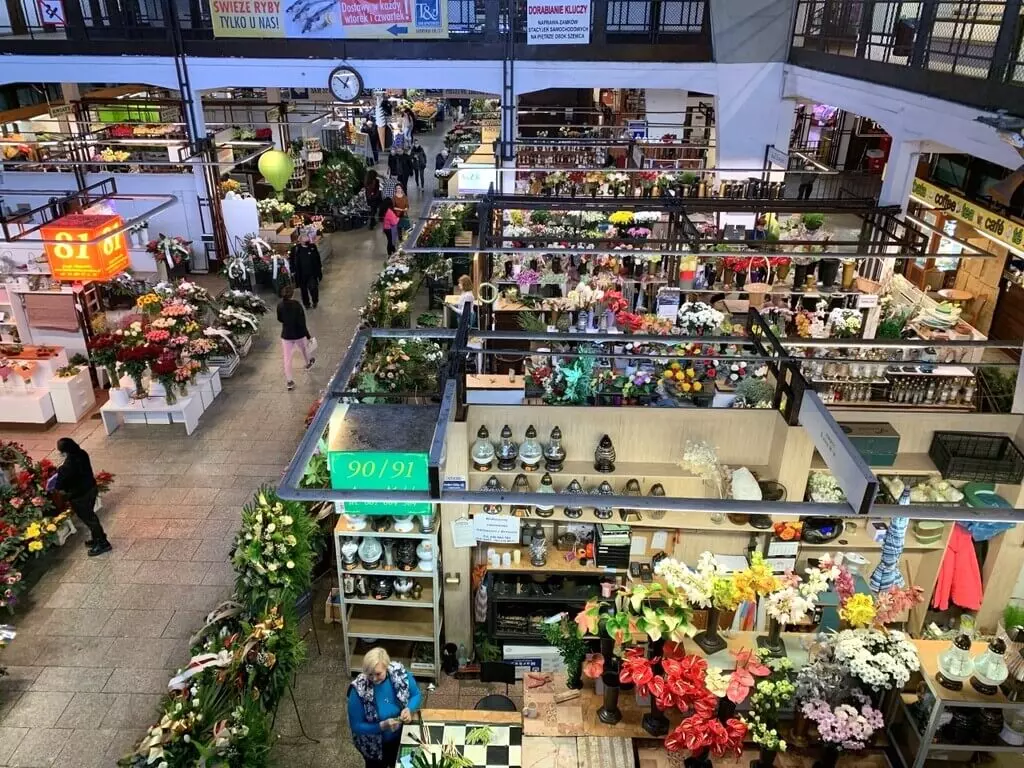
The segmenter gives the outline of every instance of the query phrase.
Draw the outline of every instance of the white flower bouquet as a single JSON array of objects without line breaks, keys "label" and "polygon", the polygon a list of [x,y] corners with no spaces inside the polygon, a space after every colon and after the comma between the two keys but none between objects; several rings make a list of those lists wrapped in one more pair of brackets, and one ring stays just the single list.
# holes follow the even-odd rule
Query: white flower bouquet
[{"label": "white flower bouquet", "polygon": [[831,309],[828,318],[828,328],[830,336],[838,338],[849,338],[857,336],[861,331],[863,319],[860,310],[841,308]]},{"label": "white flower bouquet", "polygon": [[851,675],[865,685],[877,690],[901,689],[909,680],[911,674],[921,667],[916,648],[903,632],[872,629],[847,629],[839,632],[832,641],[834,658],[846,665]]},{"label": "white flower bouquet", "polygon": [[720,328],[725,318],[724,314],[705,303],[697,301],[693,302],[687,301],[682,304],[677,313],[677,325],[683,334],[688,336],[693,335],[697,336],[710,335]]}]

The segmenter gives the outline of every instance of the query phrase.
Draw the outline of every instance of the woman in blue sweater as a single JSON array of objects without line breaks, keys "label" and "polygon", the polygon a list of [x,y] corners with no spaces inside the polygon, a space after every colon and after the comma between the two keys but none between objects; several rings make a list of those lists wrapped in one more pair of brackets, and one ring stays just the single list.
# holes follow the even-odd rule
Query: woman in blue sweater
[{"label": "woman in blue sweater", "polygon": [[397,761],[403,725],[412,721],[412,714],[421,707],[421,695],[415,680],[400,663],[391,661],[386,651],[378,646],[365,653],[361,674],[356,677],[349,689],[348,698],[348,714],[355,745],[363,757],[367,768],[393,768]]}]

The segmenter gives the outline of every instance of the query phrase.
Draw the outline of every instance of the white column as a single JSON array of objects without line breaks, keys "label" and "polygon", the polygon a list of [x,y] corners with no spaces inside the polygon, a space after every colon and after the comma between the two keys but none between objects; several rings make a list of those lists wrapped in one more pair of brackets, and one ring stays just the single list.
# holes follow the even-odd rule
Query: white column
[{"label": "white column", "polygon": [[[65,106],[70,106],[81,98],[78,84],[72,83],[62,83],[60,87]],[[61,132],[67,134],[73,133],[77,123],[73,114],[63,114],[57,120]]]},{"label": "white column", "polygon": [[499,174],[500,177],[496,186],[496,194],[511,195],[515,193],[515,169],[516,165],[515,161],[506,161],[501,163],[501,170]]},{"label": "white column", "polygon": [[921,151],[921,141],[908,140],[894,135],[888,159],[884,172],[883,182],[879,198],[879,205],[898,205],[905,212],[913,180],[915,176]]}]

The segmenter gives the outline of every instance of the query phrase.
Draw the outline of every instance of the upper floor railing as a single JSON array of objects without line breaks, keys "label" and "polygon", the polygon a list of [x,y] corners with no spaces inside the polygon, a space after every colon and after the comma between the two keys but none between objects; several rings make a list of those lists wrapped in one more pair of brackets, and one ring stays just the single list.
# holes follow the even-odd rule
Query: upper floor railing
[{"label": "upper floor railing", "polygon": [[918,92],[987,109],[1002,107],[1019,113],[1024,96],[1024,23],[1021,0],[950,2],[935,0],[904,2],[900,0],[797,0],[790,61],[796,64]]},{"label": "upper floor railing", "polygon": [[284,18],[296,0],[286,0],[280,4],[280,26],[292,31],[293,36],[216,37],[211,5],[216,0],[126,0],[118,4],[89,0],[63,0],[66,24],[57,27],[41,15],[44,4],[15,0],[7,4],[18,12],[0,16],[0,52],[23,54],[106,54],[173,55],[177,50],[193,56],[240,56],[281,58],[500,59],[506,54],[511,33],[515,59],[659,61],[711,61],[712,53],[708,0],[592,0],[590,7],[589,42],[582,44],[530,45],[527,41],[526,0],[438,0],[447,6],[447,36],[438,38],[410,37],[392,40],[337,38],[302,33],[302,22]]}]

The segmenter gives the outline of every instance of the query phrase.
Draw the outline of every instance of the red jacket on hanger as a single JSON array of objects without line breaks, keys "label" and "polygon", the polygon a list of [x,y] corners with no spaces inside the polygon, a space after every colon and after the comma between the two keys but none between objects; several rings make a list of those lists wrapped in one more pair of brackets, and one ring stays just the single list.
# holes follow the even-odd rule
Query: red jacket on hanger
[{"label": "red jacket on hanger", "polygon": [[951,602],[959,607],[970,610],[978,610],[981,606],[983,591],[981,575],[971,534],[959,524],[955,524],[946,548],[938,576],[932,602],[932,607],[939,610],[947,610]]}]

